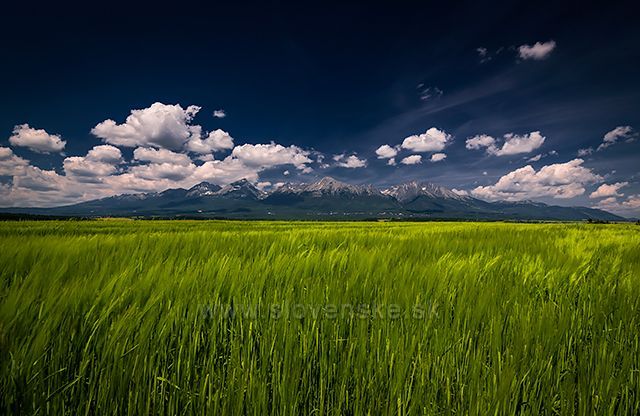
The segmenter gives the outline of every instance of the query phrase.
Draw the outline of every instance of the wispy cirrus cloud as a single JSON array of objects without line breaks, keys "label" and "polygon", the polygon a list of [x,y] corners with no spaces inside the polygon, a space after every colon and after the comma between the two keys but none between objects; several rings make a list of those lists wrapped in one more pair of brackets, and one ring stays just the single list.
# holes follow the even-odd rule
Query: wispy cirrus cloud
[{"label": "wispy cirrus cloud", "polygon": [[426,86],[421,82],[417,87],[419,97],[421,101],[427,101],[436,99],[442,97],[443,91],[439,88],[435,86]]}]

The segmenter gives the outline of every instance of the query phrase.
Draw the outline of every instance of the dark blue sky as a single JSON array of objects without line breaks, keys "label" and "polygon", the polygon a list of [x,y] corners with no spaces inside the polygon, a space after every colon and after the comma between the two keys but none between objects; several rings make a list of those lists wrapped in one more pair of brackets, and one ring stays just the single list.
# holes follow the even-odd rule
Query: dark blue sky
[{"label": "dark blue sky", "polygon": [[[632,128],[614,144],[584,156],[581,166],[602,179],[584,182],[585,192],[572,198],[553,198],[553,191],[530,193],[536,199],[566,205],[596,205],[600,200],[588,196],[602,184],[622,183],[615,203],[620,205],[638,193],[640,143],[633,140],[640,125],[640,31],[631,2],[583,3],[504,2],[475,2],[423,4],[419,2],[343,3],[262,2],[258,5],[210,3],[208,7],[191,3],[182,5],[74,7],[50,6],[6,9],[0,24],[0,48],[5,58],[0,70],[1,107],[0,116],[0,146],[11,148],[14,155],[43,170],[53,170],[64,177],[63,158],[84,155],[94,146],[114,142],[91,134],[91,128],[108,118],[121,125],[133,109],[148,109],[154,102],[203,107],[191,123],[208,132],[219,128],[231,134],[236,145],[274,142],[324,154],[327,167],[313,166],[313,172],[273,164],[259,169],[259,181],[308,180],[328,174],[352,182],[371,182],[382,185],[420,178],[469,192],[478,186],[493,186],[504,175],[530,164],[536,173],[545,166],[576,160],[578,149],[600,146],[606,133],[620,126]],[[443,162],[428,162],[433,153],[401,149],[393,167],[375,155],[379,145],[399,146],[407,136],[423,134],[433,126],[449,135]],[[546,139],[532,151],[498,156],[485,149],[468,150],[466,140],[482,133],[494,137],[499,149],[506,134],[525,135],[537,131]],[[25,123],[66,140],[64,155],[37,153],[27,146],[9,145],[14,127]],[[16,182],[27,188],[30,180],[16,180],[10,171],[3,179],[4,205],[29,202],[28,193],[8,194]],[[539,59],[523,59],[519,47],[554,41],[555,48]],[[343,153],[366,161],[366,167],[352,169],[336,166],[331,156]],[[404,166],[399,160],[416,153],[422,156],[422,164]],[[134,146],[121,146],[124,161],[131,159]],[[211,116],[215,109],[224,109],[227,116],[220,120]],[[94,190],[73,192],[87,199]],[[228,155],[230,151],[214,154],[219,161]],[[117,172],[127,171],[127,163],[120,165]],[[487,48],[483,57],[477,48]]]}]

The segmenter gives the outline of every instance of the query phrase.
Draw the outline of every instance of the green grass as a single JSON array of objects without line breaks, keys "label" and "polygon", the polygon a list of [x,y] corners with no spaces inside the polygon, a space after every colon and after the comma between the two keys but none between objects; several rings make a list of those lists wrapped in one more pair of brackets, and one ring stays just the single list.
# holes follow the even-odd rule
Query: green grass
[{"label": "green grass", "polygon": [[640,414],[640,227],[632,225],[456,223],[328,223],[91,221],[87,222],[0,222],[0,413],[70,415],[121,414],[210,414],[355,414]]}]

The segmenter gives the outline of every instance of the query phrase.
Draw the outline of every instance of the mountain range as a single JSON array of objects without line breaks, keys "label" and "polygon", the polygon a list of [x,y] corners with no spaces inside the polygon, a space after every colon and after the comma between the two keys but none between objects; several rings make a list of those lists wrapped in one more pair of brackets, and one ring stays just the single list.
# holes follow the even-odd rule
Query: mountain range
[{"label": "mountain range", "polygon": [[345,183],[326,176],[317,182],[306,184],[287,183],[269,192],[264,192],[245,179],[223,186],[203,182],[188,189],[180,188],[151,193],[125,194],[55,208],[8,208],[1,210],[6,213],[37,215],[87,217],[114,216],[141,217],[168,217],[250,219],[309,219],[314,220],[341,219],[434,219],[489,220],[550,220],[569,221],[582,220],[625,221],[623,217],[601,210],[591,208],[555,206],[533,201],[505,202],[489,202],[457,193],[432,183],[414,181],[382,189],[369,185],[354,185]]}]

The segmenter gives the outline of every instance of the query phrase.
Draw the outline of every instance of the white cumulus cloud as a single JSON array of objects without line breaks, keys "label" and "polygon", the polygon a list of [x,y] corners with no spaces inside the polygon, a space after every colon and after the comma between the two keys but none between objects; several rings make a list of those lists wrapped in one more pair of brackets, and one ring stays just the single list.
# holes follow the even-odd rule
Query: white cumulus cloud
[{"label": "white cumulus cloud", "polygon": [[491,200],[522,200],[540,197],[570,198],[584,194],[586,184],[602,181],[602,177],[592,172],[592,170],[583,166],[584,161],[580,159],[574,159],[568,162],[543,166],[538,172],[530,165],[515,170],[503,176],[493,185],[476,187],[472,192],[475,197]]},{"label": "white cumulus cloud", "polygon": [[595,191],[590,194],[589,198],[594,199],[598,198],[615,197],[624,196],[618,192],[621,188],[628,185],[628,182],[619,182],[612,184],[603,184],[598,187]]},{"label": "white cumulus cloud", "polygon": [[[66,175],[84,178],[84,180],[97,181],[101,179],[95,179],[110,175],[116,172],[117,168],[114,164],[95,161],[90,160],[85,157],[77,156],[64,158],[63,167]],[[78,180],[83,181],[83,179],[79,179]]]},{"label": "white cumulus cloud", "polygon": [[13,186],[17,188],[23,188],[38,192],[53,192],[60,191],[65,185],[66,178],[52,170],[46,170],[33,166],[27,166],[17,174],[13,176]]},{"label": "white cumulus cloud", "polygon": [[259,168],[254,166],[248,166],[243,164],[241,160],[229,156],[219,162],[218,160],[207,162],[198,167],[193,177],[195,183],[205,181],[221,185],[227,184],[242,179],[246,179],[255,183],[258,179]]},{"label": "white cumulus cloud", "polygon": [[93,147],[87,154],[87,158],[92,160],[97,161],[108,163],[120,163],[122,160],[122,155],[121,150],[116,147],[109,145],[99,145]]},{"label": "white cumulus cloud", "polygon": [[212,131],[204,138],[200,137],[200,128],[198,125],[197,128],[191,130],[195,133],[191,136],[186,145],[187,150],[195,153],[204,154],[232,149],[234,146],[234,139],[226,131],[219,129]]},{"label": "white cumulus cloud", "polygon": [[499,156],[526,153],[532,152],[532,151],[541,147],[545,140],[545,137],[541,135],[539,131],[535,131],[528,134],[522,135],[517,135],[510,133],[505,135],[505,141],[502,148],[496,150],[495,154]]},{"label": "white cumulus cloud", "polygon": [[496,140],[491,136],[485,134],[481,134],[467,139],[465,143],[465,147],[470,150],[477,150],[485,148],[495,148],[495,144]]},{"label": "white cumulus cloud", "polygon": [[411,155],[404,158],[399,162],[406,165],[412,165],[421,164],[422,160],[422,156],[420,155]]},{"label": "white cumulus cloud", "polygon": [[246,165],[266,168],[279,165],[292,164],[298,169],[305,170],[312,161],[309,157],[310,152],[302,149],[300,147],[293,145],[286,147],[272,142],[269,144],[245,144],[234,148],[231,155],[236,158]]},{"label": "white cumulus cloud", "polygon": [[18,172],[19,170],[22,171],[29,165],[28,161],[18,156],[13,153],[12,149],[5,147],[0,147],[0,176],[12,176]]},{"label": "white cumulus cloud", "polygon": [[377,155],[379,159],[387,159],[395,157],[398,153],[397,149],[389,145],[385,144],[381,146],[376,150],[376,155]]},{"label": "white cumulus cloud", "polygon": [[354,155],[346,156],[343,154],[339,155],[335,155],[333,158],[337,163],[336,165],[339,167],[354,169],[355,168],[361,168],[366,167],[367,163],[366,159],[361,159]]},{"label": "white cumulus cloud", "polygon": [[594,207],[617,213],[624,216],[635,217],[640,217],[640,194],[635,194],[620,200],[616,197],[608,197],[597,202]]},{"label": "white cumulus cloud", "polygon": [[526,60],[542,60],[548,57],[552,51],[556,48],[556,41],[551,40],[547,42],[537,42],[533,45],[522,45],[518,47],[518,53],[520,58]]},{"label": "white cumulus cloud", "polygon": [[447,158],[447,155],[444,153],[434,153],[436,154],[432,154],[430,160],[432,162],[437,162],[442,161]]},{"label": "white cumulus cloud", "polygon": [[492,137],[484,134],[475,136],[466,140],[466,149],[475,150],[486,148],[486,153],[498,156],[507,156],[525,153],[529,153],[541,147],[544,143],[546,139],[539,131],[535,131],[528,134],[520,135],[509,133],[504,135],[504,141],[501,145]]},{"label": "white cumulus cloud", "polygon": [[54,152],[59,152],[63,150],[66,144],[66,142],[62,140],[60,136],[47,133],[44,129],[35,129],[30,127],[28,123],[14,126],[13,134],[9,139],[10,144],[14,146],[26,147],[35,152],[47,154]]},{"label": "white cumulus cloud", "polygon": [[108,143],[118,146],[131,147],[141,146],[146,147],[150,146],[178,150],[182,149],[185,144],[194,134],[199,135],[201,129],[199,127],[194,130],[194,126],[190,125],[193,118],[201,108],[194,105],[183,108],[178,104],[171,105],[155,102],[149,108],[132,110],[124,123],[118,124],[113,119],[108,119],[98,124],[90,132]]},{"label": "white cumulus cloud", "polygon": [[140,147],[134,150],[133,157],[137,160],[160,164],[165,163],[181,166],[189,166],[192,162],[188,155],[182,153],[178,153],[165,149],[144,148]]},{"label": "white cumulus cloud", "polygon": [[119,148],[108,145],[94,146],[85,156],[76,156],[64,158],[63,167],[66,175],[76,177],[80,181],[100,181],[100,177],[109,176],[117,171],[117,165],[122,162],[122,154]]},{"label": "white cumulus cloud", "polygon": [[446,133],[445,131],[432,127],[422,134],[410,136],[404,139],[401,146],[402,148],[416,152],[435,152],[443,150],[448,145],[452,139],[452,136]]},{"label": "white cumulus cloud", "polygon": [[194,174],[197,168],[194,164],[185,165],[163,162],[165,163],[152,163],[145,165],[132,166],[128,171],[136,177],[151,181],[166,179],[172,181],[180,181],[189,177]]},{"label": "white cumulus cloud", "polygon": [[613,145],[622,140],[632,141],[637,136],[631,126],[619,126],[614,129],[606,133],[603,138],[603,142],[598,146],[597,150],[599,151],[607,148]]}]

